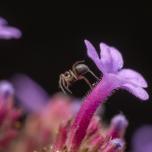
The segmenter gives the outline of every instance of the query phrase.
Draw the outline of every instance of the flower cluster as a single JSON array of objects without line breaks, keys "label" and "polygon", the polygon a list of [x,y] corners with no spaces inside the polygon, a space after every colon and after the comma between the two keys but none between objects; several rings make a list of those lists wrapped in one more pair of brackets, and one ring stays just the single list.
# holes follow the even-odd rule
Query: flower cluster
[{"label": "flower cluster", "polygon": [[70,120],[73,115],[74,117],[76,110],[74,113],[75,104],[77,104],[76,102],[72,103],[72,99],[63,95],[58,94],[56,95],[50,99],[49,99],[48,103],[44,106],[41,112],[33,113],[29,114],[27,118],[26,119],[24,127],[22,129],[22,134],[15,140],[17,140],[16,144],[15,144],[11,147],[11,151],[14,152],[21,152],[19,151],[26,152],[32,152],[36,149],[39,149],[44,146],[48,145],[54,141],[55,141],[59,126],[61,124]]},{"label": "flower cluster", "polygon": [[[46,92],[42,88],[29,78],[27,76],[21,75],[17,76],[13,81],[14,89],[11,84],[6,81],[0,81],[0,134],[1,132],[0,141],[0,150],[15,152],[32,152],[35,150],[45,152],[124,152],[126,146],[124,138],[125,132],[129,122],[123,114],[119,114],[113,117],[110,124],[106,127],[97,114],[97,110],[100,105],[104,103],[107,98],[112,94],[113,90],[124,89],[128,91],[137,97],[142,100],[147,100],[149,96],[145,89],[148,86],[146,81],[141,74],[131,69],[123,69],[123,59],[121,53],[115,48],[104,43],[100,43],[100,57],[98,54],[94,46],[87,40],[85,40],[88,56],[92,59],[101,72],[101,77],[100,79],[88,94],[82,101],[82,104],[71,97],[62,94],[58,94],[49,98]],[[14,93],[19,101],[23,110],[17,109],[14,105]],[[4,28],[5,30],[6,21],[0,18],[0,29]],[[19,123],[19,118],[22,114],[27,113],[23,121]],[[21,126],[20,130],[17,129]]]},{"label": "flower cluster", "polygon": [[[71,97],[66,96],[63,94],[59,93],[49,98],[46,97],[46,92],[35,82],[28,77],[24,75],[19,75],[13,79],[14,89],[9,82],[5,81],[0,81],[0,91],[1,103],[5,103],[5,105],[1,106],[0,115],[1,120],[0,129],[2,131],[1,135],[4,135],[0,139],[0,148],[7,152],[11,151],[12,152],[32,152],[35,150],[47,145],[51,142],[55,141],[58,129],[61,124],[68,121],[73,117],[74,117],[78,110],[80,106],[80,102],[79,102]],[[18,106],[22,107],[22,110],[18,110],[14,107],[12,103],[14,102],[13,97],[15,93],[17,100],[18,99],[20,101]],[[18,117],[24,115],[25,112],[26,116],[19,124]],[[42,107],[37,106],[37,108],[33,108],[32,105],[37,105],[37,100]],[[44,101],[46,99],[49,101]],[[15,88],[15,92],[14,91]]]},{"label": "flower cluster", "polygon": [[89,41],[85,40],[85,42],[87,49],[88,56],[93,60],[103,75],[102,79],[97,84],[92,90],[86,97],[84,100],[79,112],[78,113],[73,123],[71,128],[70,139],[70,150],[73,151],[77,150],[81,144],[81,142],[84,138],[86,133],[86,131],[93,116],[100,104],[103,103],[112,92],[113,90],[121,88],[127,90],[142,100],[146,100],[149,98],[148,93],[143,89],[147,87],[147,83],[141,74],[131,69],[122,69],[123,65],[123,61],[122,56],[118,50],[103,43],[100,43],[100,58],[98,55],[94,47]]},{"label": "flower cluster", "polygon": [[14,105],[13,100],[14,94],[14,90],[10,83],[6,81],[1,81],[0,84],[0,151],[2,150],[4,151],[9,144],[16,138],[18,134],[18,130],[20,126],[19,117],[20,119],[21,114],[21,110],[16,108]]},{"label": "flower cluster", "polygon": [[100,58],[98,55],[93,45],[89,41],[85,40],[85,42],[87,49],[88,56],[93,60],[103,75],[101,79],[86,97],[85,97],[80,109],[76,116],[70,123],[68,122],[64,125],[60,127],[56,141],[52,143],[50,147],[42,150],[49,152],[49,151],[54,152],[60,151],[63,152],[81,152],[85,151],[90,152],[120,152],[124,151],[125,147],[125,143],[123,139],[123,136],[125,132],[128,122],[125,117],[121,114],[113,118],[110,126],[108,129],[102,128],[97,115],[96,116],[96,111],[100,104],[104,102],[114,89],[124,89],[130,92],[134,95],[142,100],[146,100],[149,98],[148,94],[145,90],[147,83],[141,74],[131,69],[122,69],[123,65],[123,61],[122,56],[118,50],[103,43],[100,43]]}]

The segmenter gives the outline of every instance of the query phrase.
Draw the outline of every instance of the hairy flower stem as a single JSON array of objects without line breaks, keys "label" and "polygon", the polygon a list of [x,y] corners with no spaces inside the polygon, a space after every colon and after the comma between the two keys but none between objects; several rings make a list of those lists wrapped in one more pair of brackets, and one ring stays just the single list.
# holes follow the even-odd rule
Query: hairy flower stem
[{"label": "hairy flower stem", "polygon": [[88,126],[93,115],[96,111],[100,104],[104,102],[106,99],[111,93],[114,89],[118,88],[118,84],[116,80],[115,80],[113,76],[105,75],[107,76],[103,76],[102,80],[98,83],[86,97],[87,98],[85,98],[80,110],[77,115],[73,123],[71,128],[70,143],[70,151],[77,151],[86,133]]}]

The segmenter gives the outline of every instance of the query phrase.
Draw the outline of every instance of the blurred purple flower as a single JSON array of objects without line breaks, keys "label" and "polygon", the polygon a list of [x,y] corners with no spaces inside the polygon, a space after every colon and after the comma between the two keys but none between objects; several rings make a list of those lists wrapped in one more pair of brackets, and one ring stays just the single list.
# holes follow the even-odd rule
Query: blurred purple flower
[{"label": "blurred purple flower", "polygon": [[124,150],[124,146],[125,144],[123,140],[118,138],[114,139],[109,142],[109,146],[106,147],[108,148],[103,151],[105,152],[122,152]]},{"label": "blurred purple flower", "polygon": [[8,24],[8,23],[4,18],[0,17],[0,26],[2,26]]},{"label": "blurred purple flower", "polygon": [[122,114],[118,114],[112,118],[109,130],[109,135],[112,139],[115,138],[122,138],[123,137],[125,132],[128,125],[128,121],[124,115]]},{"label": "blurred purple flower", "polygon": [[5,80],[1,80],[3,81],[0,81],[0,97],[1,103],[3,101],[4,103],[7,99],[7,98],[14,95],[14,88],[11,83]]},{"label": "blurred purple flower", "polygon": [[148,125],[146,126],[144,126],[138,129],[135,133],[132,140],[132,152],[152,152],[152,126]]},{"label": "blurred purple flower", "polygon": [[8,81],[4,80],[2,81],[0,81],[0,151],[4,151],[13,140],[17,137],[18,131],[17,127],[15,127],[21,115],[21,109],[15,107],[14,104],[14,89],[12,85]]},{"label": "blurred purple flower", "polygon": [[9,26],[8,23],[4,18],[0,17],[0,39],[4,39],[8,40],[9,39],[14,39],[12,38],[17,39],[19,39],[22,35],[21,31],[17,28],[12,26]]},{"label": "blurred purple flower", "polygon": [[[42,101],[42,110],[31,113],[28,113],[24,124],[24,128],[21,133],[21,135],[18,139],[18,142],[11,148],[11,152],[32,152],[36,149],[38,149],[51,143],[52,145],[53,143],[56,145],[55,148],[60,148],[65,145],[64,144],[66,140],[67,139],[65,139],[70,121],[76,114],[79,109],[81,103],[77,101],[73,101],[73,98],[71,98],[60,93],[58,93],[51,97],[51,99],[47,102],[48,103],[44,105]],[[60,133],[58,137],[57,135],[58,131]],[[34,101],[35,103],[36,105],[36,101]]]},{"label": "blurred purple flower", "polygon": [[40,112],[45,106],[46,105],[48,100],[49,100],[49,97],[46,91],[38,84],[30,78],[27,76],[23,74],[19,74],[15,76],[12,79],[15,90],[15,94],[20,103],[23,105],[24,109],[25,109],[29,112]]}]

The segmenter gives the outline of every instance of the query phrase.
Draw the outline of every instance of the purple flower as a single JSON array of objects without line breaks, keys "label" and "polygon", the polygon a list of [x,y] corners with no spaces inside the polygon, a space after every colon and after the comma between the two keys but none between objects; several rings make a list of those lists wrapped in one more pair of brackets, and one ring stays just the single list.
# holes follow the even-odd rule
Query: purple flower
[{"label": "purple flower", "polygon": [[0,81],[0,102],[6,102],[4,101],[8,100],[9,97],[14,95],[14,89],[11,83],[5,80],[1,80],[3,81]]},{"label": "purple flower", "polygon": [[38,84],[29,77],[23,74],[16,74],[12,79],[15,90],[15,94],[17,98],[26,111],[31,112],[38,112],[40,111],[46,106],[47,102],[49,99],[47,92]]},{"label": "purple flower", "polygon": [[16,27],[8,26],[8,23],[4,18],[0,17],[0,39],[6,39],[6,40],[14,38],[15,39],[19,39],[22,35],[21,31],[17,28]]},{"label": "purple flower", "polygon": [[127,90],[142,100],[146,100],[149,98],[148,94],[143,88],[147,88],[147,83],[144,78],[140,74],[135,71],[131,69],[122,69],[123,65],[123,60],[121,55],[119,51],[113,47],[111,47],[103,43],[100,43],[100,50],[101,48],[100,56],[100,58],[96,51],[96,50],[92,44],[87,40],[85,40],[85,42],[87,49],[88,56],[93,60],[99,69],[103,74],[102,80],[97,83],[96,85],[86,97],[72,125],[69,138],[70,138],[69,143],[69,149],[72,151],[77,151],[80,145],[86,134],[86,131],[91,120],[93,116],[100,104],[104,102],[111,94],[115,89],[122,88]]},{"label": "purple flower", "polygon": [[4,18],[0,17],[0,26],[2,26],[8,24],[8,23]]},{"label": "purple flower", "polygon": [[128,125],[128,121],[124,115],[122,114],[118,114],[112,118],[109,131],[109,135],[112,139],[115,138],[122,138],[123,137],[125,132]]},{"label": "purple flower", "polygon": [[145,125],[147,126],[143,126],[136,131],[133,137],[132,142],[132,152],[151,152],[152,150],[152,126],[150,125]]},{"label": "purple flower", "polygon": [[123,65],[123,59],[121,54],[116,48],[109,46],[104,43],[100,43],[100,58],[99,56],[96,51],[96,50],[92,44],[87,40],[85,40],[85,42],[87,49],[88,56],[93,60],[99,69],[103,74],[104,75],[114,75],[116,79],[116,81],[119,81],[120,87],[130,92],[134,95],[142,100],[147,100],[149,97],[148,93],[142,88],[146,88],[148,86],[146,81],[141,74],[131,69],[122,69]]},{"label": "purple flower", "polygon": [[0,151],[4,151],[12,141],[16,138],[18,133],[18,129],[16,128],[14,124],[18,124],[16,123],[20,121],[19,120],[21,115],[21,111],[20,109],[15,107],[14,104],[14,92],[15,92],[13,87],[12,84],[5,80],[1,80],[3,81],[0,81],[0,135],[1,133],[0,140]]}]

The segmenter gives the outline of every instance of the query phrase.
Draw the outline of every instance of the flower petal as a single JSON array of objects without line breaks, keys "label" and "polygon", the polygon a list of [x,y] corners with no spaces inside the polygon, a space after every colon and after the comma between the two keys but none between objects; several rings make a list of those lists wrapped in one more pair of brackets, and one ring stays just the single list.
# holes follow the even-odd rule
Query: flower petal
[{"label": "flower petal", "polygon": [[8,24],[8,23],[4,18],[0,17],[0,26],[2,26]]},{"label": "flower petal", "polygon": [[116,72],[123,67],[123,59],[121,54],[116,48],[112,47],[109,46],[104,43],[100,43],[100,51],[101,49],[100,55],[103,66],[107,69],[107,72]]},{"label": "flower petal", "polygon": [[113,62],[113,69],[116,71],[122,68],[124,63],[123,64],[123,59],[121,54],[116,48],[112,47],[110,47],[110,50]]},{"label": "flower petal", "polygon": [[125,84],[120,88],[122,88],[128,91],[134,95],[142,100],[148,100],[149,99],[149,95],[148,94],[143,88],[130,84]]},{"label": "flower petal", "polygon": [[148,85],[146,81],[143,76],[139,73],[133,70],[129,69],[125,69],[121,70],[118,74],[118,76],[128,83],[131,83],[140,87],[142,87],[146,88]]},{"label": "flower petal", "polygon": [[5,40],[10,39],[14,39],[12,38],[16,39],[20,38],[22,35],[21,31],[18,29],[14,27],[9,26],[3,27],[5,26],[1,27],[0,25],[0,39],[7,39]]},{"label": "flower petal", "polygon": [[109,72],[113,71],[112,66],[112,57],[110,51],[109,46],[104,43],[100,43],[100,56],[102,64],[104,68],[104,71]]},{"label": "flower petal", "polygon": [[87,53],[90,58],[94,61],[96,65],[99,69],[100,70],[102,71],[102,66],[100,61],[99,56],[96,51],[96,50],[92,44],[87,40],[84,41],[87,49]]},{"label": "flower petal", "polygon": [[12,77],[12,81],[15,88],[15,93],[16,97],[19,101],[20,103],[24,108],[26,110],[29,112],[38,112],[43,109],[47,102],[49,97],[48,96],[48,95],[42,87],[40,86],[29,77],[23,74],[19,74]]}]

